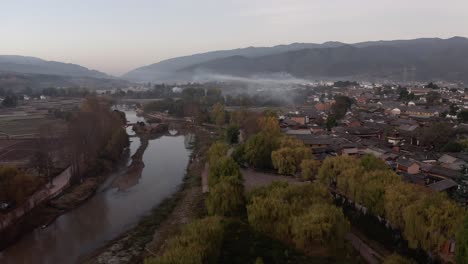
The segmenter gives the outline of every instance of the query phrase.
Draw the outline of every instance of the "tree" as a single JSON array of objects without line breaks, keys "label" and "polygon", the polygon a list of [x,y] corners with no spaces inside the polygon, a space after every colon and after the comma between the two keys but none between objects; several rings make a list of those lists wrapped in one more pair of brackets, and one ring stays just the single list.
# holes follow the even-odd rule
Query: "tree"
[{"label": "tree", "polygon": [[161,256],[150,258],[145,260],[145,264],[193,264],[216,263],[219,257],[224,235],[224,224],[222,218],[218,217],[206,217],[206,218],[192,222],[183,228],[180,234],[170,239],[165,248],[164,252]]},{"label": "tree", "polygon": [[421,132],[420,139],[420,144],[424,146],[429,146],[438,149],[442,148],[445,145],[452,139],[453,130],[450,124],[446,123],[438,122],[440,123],[435,123],[423,128]]},{"label": "tree", "polygon": [[463,224],[460,229],[457,233],[456,240],[456,263],[466,263],[464,262],[468,260],[468,214],[464,213],[466,214],[464,220]]},{"label": "tree", "polygon": [[253,136],[248,139],[245,144],[245,154],[244,156],[248,163],[252,165],[253,167],[261,169],[269,169],[273,167],[271,157],[271,153],[279,147],[278,137],[274,136],[267,132],[261,132]]},{"label": "tree", "polygon": [[343,249],[345,246],[345,236],[350,230],[350,223],[345,217],[342,210],[330,204],[315,204],[308,209],[305,213],[291,218],[291,231],[292,239],[296,246],[298,248],[307,252],[313,250],[318,245],[328,248],[337,249]]},{"label": "tree", "polygon": [[226,119],[224,106],[220,103],[216,103],[213,107],[211,114],[211,119],[213,123],[219,126],[221,126],[225,124]]},{"label": "tree", "polygon": [[2,104],[4,107],[11,108],[16,107],[18,103],[18,99],[17,96],[13,95],[7,95],[2,102]]},{"label": "tree", "polygon": [[360,162],[361,166],[363,166],[366,171],[385,170],[389,170],[390,168],[383,160],[378,158],[375,156],[370,154],[366,154],[360,158]]},{"label": "tree", "polygon": [[405,223],[404,236],[411,248],[421,248],[432,253],[437,254],[444,243],[455,237],[458,227],[461,226],[464,212],[444,194],[438,193],[434,193],[414,202],[405,208],[403,212],[403,218]]},{"label": "tree", "polygon": [[353,102],[352,99],[346,96],[341,96],[341,95],[335,97],[335,103],[332,105],[331,110],[332,113],[335,118],[339,120],[340,119],[341,119],[345,116],[347,112],[350,108]]},{"label": "tree", "polygon": [[242,175],[240,171],[239,167],[235,161],[230,157],[220,157],[222,158],[218,158],[215,162],[210,164],[209,170],[208,181],[210,188],[216,185],[220,180],[223,176],[229,176],[242,180]]},{"label": "tree", "polygon": [[337,181],[341,174],[351,169],[355,169],[359,167],[359,160],[355,158],[347,156],[340,156],[336,157],[329,157],[324,160],[319,170],[317,178],[319,182],[324,184],[327,186],[332,186],[336,185]]},{"label": "tree", "polygon": [[226,133],[226,140],[228,143],[229,144],[234,144],[238,143],[239,139],[239,133],[240,135],[239,127],[236,125],[231,125],[227,128]]},{"label": "tree", "polygon": [[434,82],[432,82],[428,83],[425,87],[425,88],[434,89],[439,89],[439,86],[438,85],[433,83]]},{"label": "tree", "polygon": [[331,131],[333,127],[336,127],[337,126],[337,122],[335,117],[333,116],[328,116],[326,120],[326,125],[327,131]]},{"label": "tree", "polygon": [[320,162],[314,159],[303,159],[300,166],[301,168],[301,175],[303,180],[314,180],[317,174],[320,167]]},{"label": "tree", "polygon": [[278,170],[278,174],[291,175],[295,175],[303,159],[307,159],[312,158],[312,151],[299,140],[295,138],[287,136],[282,136],[279,144],[280,148],[272,152],[271,156],[272,160],[273,167]]},{"label": "tree", "polygon": [[258,119],[258,125],[261,131],[275,137],[280,135],[281,132],[277,118],[271,114],[262,117]]},{"label": "tree", "polygon": [[416,262],[412,260],[408,259],[405,258],[397,254],[393,254],[387,257],[386,257],[383,263],[384,264],[416,264]]},{"label": "tree", "polygon": [[385,217],[390,223],[393,227],[402,230],[405,228],[405,223],[403,213],[406,207],[419,200],[424,198],[429,194],[426,188],[418,185],[403,183],[405,182],[401,182],[394,185],[390,186],[385,189],[384,199]]},{"label": "tree", "polygon": [[312,184],[298,185],[289,185],[284,182],[275,182],[269,186],[260,188],[252,192],[247,207],[249,224],[257,231],[262,232],[282,241],[293,241],[299,249],[306,251],[310,250],[312,246],[317,245],[327,247],[341,247],[344,243],[344,236],[349,228],[349,222],[345,219],[341,210],[332,205],[332,198],[327,188],[321,185]]},{"label": "tree", "polygon": [[229,149],[229,147],[226,143],[219,141],[217,141],[211,145],[207,153],[207,158],[210,165],[213,164],[219,159],[226,156]]},{"label": "tree", "polygon": [[279,174],[288,175],[295,175],[297,168],[296,160],[294,156],[294,150],[290,148],[282,148],[272,152],[271,156],[273,167],[277,170]]},{"label": "tree", "polygon": [[0,166],[0,201],[13,202],[18,205],[22,203],[32,194],[38,189],[42,182],[39,178],[28,174],[20,170],[14,166]]},{"label": "tree", "polygon": [[244,195],[244,189],[242,181],[238,177],[228,176],[222,176],[218,182],[211,188],[208,196],[206,202],[207,209],[209,215],[230,216],[235,216],[241,214],[243,210],[245,202]]},{"label": "tree", "polygon": [[451,141],[453,142],[448,142],[441,150],[441,151],[446,152],[459,152],[463,151],[464,148],[463,145],[457,142],[455,142]]}]

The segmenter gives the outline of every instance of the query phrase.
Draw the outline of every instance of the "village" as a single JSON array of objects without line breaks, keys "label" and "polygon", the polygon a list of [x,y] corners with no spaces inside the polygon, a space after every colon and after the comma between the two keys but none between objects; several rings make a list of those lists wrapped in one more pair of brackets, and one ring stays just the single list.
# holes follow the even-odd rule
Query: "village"
[{"label": "village", "polygon": [[[394,86],[368,88],[358,85],[351,85],[346,87],[335,87],[326,92],[318,93],[307,98],[307,106],[298,107],[279,116],[280,124],[284,133],[296,137],[312,149],[315,157],[322,161],[328,156],[361,156],[365,154],[371,154],[383,160],[401,175],[405,181],[424,186],[439,192],[451,192],[458,188],[457,181],[462,174],[462,168],[468,163],[468,156],[464,151],[467,145],[468,126],[463,118],[467,112],[468,99],[463,88],[440,88],[434,89],[422,87],[399,88]],[[333,124],[329,124],[333,111],[336,96],[347,97],[354,101],[339,120],[332,120]],[[410,94],[411,100],[401,96]]]}]

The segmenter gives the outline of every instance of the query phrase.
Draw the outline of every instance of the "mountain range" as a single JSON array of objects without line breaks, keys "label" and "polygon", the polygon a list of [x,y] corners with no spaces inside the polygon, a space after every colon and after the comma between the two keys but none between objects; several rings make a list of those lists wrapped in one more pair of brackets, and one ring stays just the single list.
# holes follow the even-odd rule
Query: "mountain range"
[{"label": "mountain range", "polygon": [[449,39],[427,38],[409,40],[373,41],[350,44],[338,42],[326,42],[322,44],[300,43],[270,47],[251,47],[240,49],[217,51],[175,58],[138,68],[121,77],[133,81],[172,81],[183,80],[187,81],[196,80],[198,76],[219,74],[223,75],[247,77],[269,74],[288,74],[298,78],[315,79],[319,78],[361,80],[387,79],[405,81],[430,80],[468,81],[468,39],[463,37],[454,37]]},{"label": "mountain range", "polygon": [[[309,79],[381,80],[410,81],[436,81],[440,80],[468,82],[468,39],[463,37],[454,37],[449,39],[431,38],[425,38],[409,40],[373,41],[350,44],[339,42],[326,42],[321,44],[307,43],[296,43],[271,47],[252,47],[229,50],[214,51],[169,59],[153,64],[135,69],[123,75],[119,79],[141,82],[165,82],[192,81],[216,79],[223,75],[238,77],[247,77],[275,75]],[[29,78],[36,75],[65,76],[69,78],[91,78],[93,83],[98,79],[117,80],[117,78],[98,71],[88,69],[79,65],[39,59],[40,58],[8,55],[0,55],[0,74],[29,74]]]},{"label": "mountain range", "polygon": [[20,56],[14,55],[0,55],[0,72],[7,73],[37,74],[51,75],[75,77],[105,78],[109,79],[113,77],[104,73],[86,68],[79,65],[53,61],[48,61],[33,57]]}]

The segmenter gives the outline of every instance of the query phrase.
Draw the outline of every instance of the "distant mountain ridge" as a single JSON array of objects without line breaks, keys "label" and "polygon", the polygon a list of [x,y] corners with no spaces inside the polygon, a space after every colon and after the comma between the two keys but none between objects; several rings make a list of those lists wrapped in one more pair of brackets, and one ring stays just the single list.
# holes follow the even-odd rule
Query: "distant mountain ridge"
[{"label": "distant mountain ridge", "polygon": [[326,42],[322,44],[304,43],[297,43],[272,47],[248,48],[223,51],[217,51],[170,59],[154,64],[136,69],[126,74],[123,78],[138,81],[164,81],[168,79],[189,79],[201,73],[223,74],[237,76],[250,76],[262,74],[285,73],[302,78],[337,78],[364,79],[422,80],[432,79],[468,81],[468,39],[463,37],[454,37],[449,39],[431,38],[425,38],[410,40],[374,41],[349,44],[338,42]]},{"label": "distant mountain ridge", "polygon": [[53,61],[48,61],[33,57],[13,55],[0,55],[0,72],[5,72],[31,74],[41,74],[62,76],[79,77],[104,78],[110,79],[114,77],[98,71],[89,69],[79,65]]}]

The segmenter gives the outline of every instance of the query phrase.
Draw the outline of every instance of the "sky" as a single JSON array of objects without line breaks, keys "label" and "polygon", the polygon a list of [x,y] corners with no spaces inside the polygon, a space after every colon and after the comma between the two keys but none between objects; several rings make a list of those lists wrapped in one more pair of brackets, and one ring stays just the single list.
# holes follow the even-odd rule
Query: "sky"
[{"label": "sky", "polygon": [[339,41],[350,43],[373,40],[410,39],[422,37],[434,37],[447,38],[455,36],[468,37],[468,0],[256,0],[39,0],[0,0],[0,55],[36,56],[43,59],[73,63],[115,75],[120,75],[135,68],[170,58],[215,50],[240,48],[251,46],[271,46],[296,42],[319,43],[330,41]]}]

